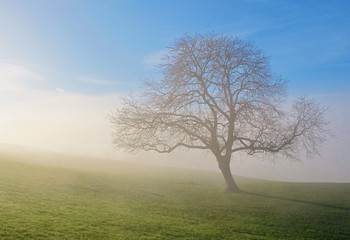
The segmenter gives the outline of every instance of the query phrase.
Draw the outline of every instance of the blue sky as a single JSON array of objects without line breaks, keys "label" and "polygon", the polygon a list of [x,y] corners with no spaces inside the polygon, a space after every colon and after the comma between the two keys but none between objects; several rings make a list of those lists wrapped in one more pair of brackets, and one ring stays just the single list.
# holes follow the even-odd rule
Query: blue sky
[{"label": "blue sky", "polygon": [[330,127],[337,137],[331,139],[320,148],[321,156],[311,159],[305,159],[299,164],[283,161],[276,165],[268,161],[233,159],[233,174],[262,178],[297,181],[350,181],[350,148],[350,127],[348,123],[350,116],[350,0],[313,0],[244,0],[238,1],[210,0],[110,0],[0,0],[0,144],[5,143],[74,154],[103,157],[114,159],[133,159],[137,161],[188,167],[198,167],[198,159],[205,160],[202,167],[207,168],[216,164],[210,156],[185,153],[165,155],[128,155],[113,148],[111,138],[111,127],[106,115],[120,104],[120,96],[131,90],[137,91],[143,79],[152,77],[157,79],[161,75],[156,67],[167,46],[183,34],[215,32],[221,34],[235,35],[253,43],[270,57],[272,69],[290,82],[289,96],[307,95],[330,107],[328,116]]},{"label": "blue sky", "polygon": [[142,79],[150,77],[159,77],[157,70],[154,66],[163,50],[172,43],[175,38],[180,37],[185,33],[201,33],[212,32],[235,35],[252,42],[270,57],[273,71],[280,74],[290,82],[290,93],[306,95],[321,94],[348,94],[350,89],[350,2],[346,0],[324,1],[284,1],[260,0],[224,1],[200,1],[182,0],[154,1],[118,0],[110,1],[66,0],[54,1],[34,0],[30,1],[18,0],[0,0],[0,62],[13,64],[30,69],[44,77],[45,81],[27,83],[33,88],[44,89],[63,89],[68,92],[76,92],[86,94],[109,94],[136,88]]}]

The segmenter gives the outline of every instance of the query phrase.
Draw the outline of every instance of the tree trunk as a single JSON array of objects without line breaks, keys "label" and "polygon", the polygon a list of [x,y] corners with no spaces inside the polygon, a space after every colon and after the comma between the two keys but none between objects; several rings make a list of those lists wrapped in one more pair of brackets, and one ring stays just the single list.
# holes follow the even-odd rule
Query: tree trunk
[{"label": "tree trunk", "polygon": [[226,191],[229,192],[233,192],[237,193],[242,192],[237,185],[233,178],[230,167],[230,161],[226,161],[223,159],[218,160],[218,164],[221,171],[225,180],[227,186]]}]

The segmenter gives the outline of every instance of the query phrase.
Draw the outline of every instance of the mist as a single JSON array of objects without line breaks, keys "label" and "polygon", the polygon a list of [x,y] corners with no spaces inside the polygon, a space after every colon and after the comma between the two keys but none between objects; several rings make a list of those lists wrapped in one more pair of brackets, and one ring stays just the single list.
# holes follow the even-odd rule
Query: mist
[{"label": "mist", "polygon": [[[207,152],[188,150],[179,150],[169,154],[161,154],[149,152],[128,153],[113,148],[111,136],[112,127],[107,117],[109,113],[119,106],[121,95],[90,95],[65,92],[61,90],[54,89],[50,91],[36,91],[2,92],[0,96],[0,143],[3,143],[68,154],[147,164],[176,167],[217,171],[218,167],[213,156]],[[312,158],[305,158],[300,161],[295,161],[287,159],[279,159],[275,161],[270,161],[269,155],[249,157],[242,153],[234,155],[231,167],[234,174],[256,178],[287,181],[314,181],[337,182],[350,182],[350,163],[348,159],[350,152],[350,128],[346,120],[350,118],[349,104],[350,100],[348,96],[315,96],[317,100],[329,107],[329,111],[327,116],[330,123],[329,127],[335,137],[331,138],[324,143],[320,149],[320,155]]]},{"label": "mist", "polygon": [[1,121],[1,142],[15,144],[53,151],[84,155],[105,156],[109,156],[112,152],[110,137],[110,128],[106,117],[108,113],[118,101],[116,97],[104,96],[85,96],[77,94],[69,94],[52,91],[53,92],[41,92],[20,93],[13,95],[5,95],[1,96],[2,101],[0,105],[2,110],[0,121]]}]

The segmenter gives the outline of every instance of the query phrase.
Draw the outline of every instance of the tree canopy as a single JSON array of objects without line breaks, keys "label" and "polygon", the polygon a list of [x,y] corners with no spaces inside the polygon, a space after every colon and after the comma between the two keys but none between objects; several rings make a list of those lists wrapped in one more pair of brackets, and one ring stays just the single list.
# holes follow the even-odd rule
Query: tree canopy
[{"label": "tree canopy", "polygon": [[117,147],[130,150],[141,150],[168,153],[180,147],[208,150],[213,154],[224,177],[229,191],[240,191],[231,175],[230,163],[233,153],[241,151],[251,155],[258,153],[276,153],[292,158],[296,158],[303,152],[308,155],[317,153],[318,148],[327,135],[325,115],[326,108],[307,98],[299,98],[290,104],[286,95],[287,82],[271,71],[269,61],[263,52],[250,43],[235,37],[213,34],[196,34],[184,36],[176,40],[164,56],[164,63],[159,66],[162,71],[162,79],[158,80],[145,81],[142,93],[138,95],[131,94],[124,99],[122,107],[109,116],[114,127],[113,142]]}]

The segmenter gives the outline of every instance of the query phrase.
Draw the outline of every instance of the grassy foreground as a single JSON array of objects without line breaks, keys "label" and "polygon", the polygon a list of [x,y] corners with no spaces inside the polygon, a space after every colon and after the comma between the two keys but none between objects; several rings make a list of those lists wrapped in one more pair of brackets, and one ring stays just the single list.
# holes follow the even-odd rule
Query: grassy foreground
[{"label": "grassy foreground", "polygon": [[[32,164],[13,160],[24,156],[0,155],[0,239],[350,239],[350,184],[312,183],[284,183],[238,178],[238,183],[244,190],[258,194],[231,194],[223,192],[224,186],[220,175],[215,173],[176,169],[149,167],[117,162],[105,169],[99,168],[90,168],[62,167],[51,163],[46,165]],[[68,160],[61,156],[56,156],[57,159]],[[195,183],[191,181],[193,174]],[[39,155],[27,156],[32,158]]]}]

